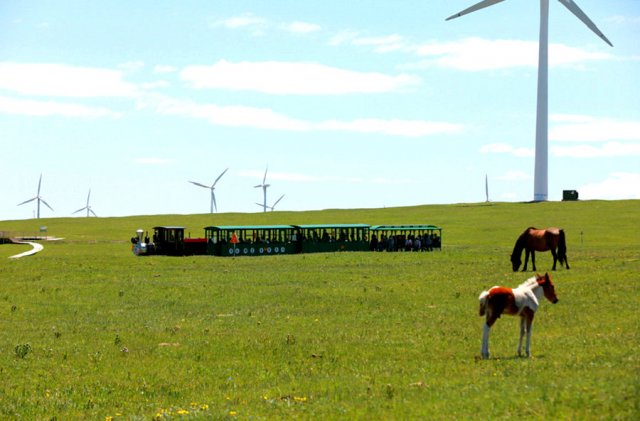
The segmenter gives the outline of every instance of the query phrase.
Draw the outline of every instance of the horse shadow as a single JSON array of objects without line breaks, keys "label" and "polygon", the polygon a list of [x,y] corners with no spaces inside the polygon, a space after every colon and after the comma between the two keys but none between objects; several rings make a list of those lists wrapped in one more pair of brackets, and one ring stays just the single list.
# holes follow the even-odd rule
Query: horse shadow
[{"label": "horse shadow", "polygon": [[486,361],[504,361],[527,360],[543,360],[547,357],[543,354],[528,357],[519,355],[503,356],[505,357],[497,356],[491,356],[488,358],[482,358],[482,356],[476,355],[474,357],[475,362]]}]

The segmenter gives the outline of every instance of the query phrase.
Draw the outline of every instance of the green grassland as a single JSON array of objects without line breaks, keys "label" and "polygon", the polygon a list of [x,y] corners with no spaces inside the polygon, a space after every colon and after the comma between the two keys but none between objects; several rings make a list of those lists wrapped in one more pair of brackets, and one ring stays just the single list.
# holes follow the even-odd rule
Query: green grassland
[{"label": "green grassland", "polygon": [[[65,240],[48,242],[41,253],[14,261],[6,257],[28,250],[24,245],[0,245],[0,419],[415,419],[638,419],[640,412],[640,344],[639,337],[640,279],[640,201],[446,205],[366,210],[336,210],[258,214],[164,215],[117,218],[72,218],[0,222],[0,231],[32,234],[45,224],[49,234]],[[434,224],[443,227],[443,251],[430,253],[340,253],[244,258],[133,256],[129,241],[137,228],[149,229],[155,225],[183,225],[194,237],[202,235],[204,226],[242,224],[303,224],[307,223]],[[509,259],[516,237],[528,226],[561,226],[567,234],[570,271],[563,268],[552,273],[560,303],[542,303],[533,324],[532,358],[516,358],[519,320],[504,316],[491,331],[491,360],[479,360],[483,319],[478,316],[478,293],[496,284],[515,286],[532,275],[512,272]],[[551,271],[551,255],[538,253],[538,272]]]}]

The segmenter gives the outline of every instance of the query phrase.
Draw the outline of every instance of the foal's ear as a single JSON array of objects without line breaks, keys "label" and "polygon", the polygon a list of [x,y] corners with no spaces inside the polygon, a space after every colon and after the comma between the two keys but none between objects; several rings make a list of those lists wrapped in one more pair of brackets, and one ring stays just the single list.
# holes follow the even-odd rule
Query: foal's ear
[{"label": "foal's ear", "polygon": [[549,272],[545,272],[545,279],[546,281],[550,281],[551,279],[549,274],[547,273]]}]

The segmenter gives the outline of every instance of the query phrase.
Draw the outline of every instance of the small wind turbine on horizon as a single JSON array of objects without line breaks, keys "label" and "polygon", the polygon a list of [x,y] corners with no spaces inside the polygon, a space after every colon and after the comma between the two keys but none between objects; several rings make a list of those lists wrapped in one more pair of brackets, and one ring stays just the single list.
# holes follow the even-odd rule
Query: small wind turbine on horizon
[{"label": "small wind turbine on horizon", "polygon": [[[540,21],[538,79],[537,102],[535,159],[534,178],[534,201],[548,201],[548,38],[549,0],[540,0]],[[597,35],[609,45],[614,46],[573,0],[558,0],[563,5]],[[483,0],[468,8],[447,18],[447,21],[499,3],[506,0]]]},{"label": "small wind turbine on horizon", "polygon": [[31,202],[35,200],[37,201],[37,219],[41,218],[40,217],[40,204],[41,202],[45,204],[49,209],[53,211],[51,207],[40,195],[42,177],[41,173],[39,180],[37,192],[37,194],[35,197],[25,201],[17,205],[18,206]]},{"label": "small wind turbine on horizon", "polygon": [[[275,209],[275,206],[285,197],[284,193],[278,200],[276,200],[272,206],[267,206],[267,208],[271,209],[272,213]],[[264,205],[256,202],[256,206],[257,205],[261,207],[264,207]]]},{"label": "small wind turbine on horizon", "polygon": [[263,179],[262,184],[260,184],[253,187],[256,188],[262,188],[263,190],[264,199],[263,204],[257,204],[262,207],[263,207],[263,212],[267,212],[268,207],[267,202],[267,188],[271,186],[270,185],[266,183],[266,178],[268,169],[267,165]]},{"label": "small wind turbine on horizon", "polygon": [[489,198],[489,193],[488,180],[488,176],[486,173],[485,178],[485,186],[486,202],[488,203],[490,201]]},{"label": "small wind turbine on horizon", "polygon": [[196,182],[192,181],[188,181],[191,183],[197,186],[209,189],[211,193],[210,213],[214,213],[214,207],[216,212],[217,212],[217,204],[216,202],[214,190],[217,183],[223,175],[227,172],[229,168],[226,168],[215,180],[211,186],[209,186]]},{"label": "small wind turbine on horizon", "polygon": [[89,192],[87,198],[86,206],[73,212],[73,214],[75,214],[84,210],[88,211],[87,212],[87,217],[90,217],[90,214],[93,214],[93,216],[97,217],[97,216],[90,205],[90,201],[91,189],[89,189]]}]

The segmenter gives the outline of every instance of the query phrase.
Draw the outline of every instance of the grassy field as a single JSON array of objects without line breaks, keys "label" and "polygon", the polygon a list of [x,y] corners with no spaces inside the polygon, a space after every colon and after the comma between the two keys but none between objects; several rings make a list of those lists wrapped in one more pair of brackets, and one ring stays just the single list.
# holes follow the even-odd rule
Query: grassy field
[{"label": "grassy field", "polygon": [[[276,212],[265,214],[171,215],[97,219],[73,218],[0,222],[0,230],[33,235],[44,224],[49,234],[65,240],[46,243],[41,254],[13,261],[6,257],[28,250],[28,246],[0,244],[0,419],[359,419],[638,419],[640,412],[640,231],[640,201],[590,202],[450,205],[368,210],[330,210],[319,212]],[[382,224],[431,223],[443,227],[443,251],[430,253],[344,253],[243,258],[132,256],[129,240],[137,228],[149,229],[155,225],[184,225],[195,238],[206,225],[354,223]],[[490,360],[479,360],[483,319],[478,316],[478,293],[496,284],[515,286],[531,275],[511,272],[509,259],[516,237],[528,226],[559,226],[566,229],[570,269],[553,272],[559,304],[542,303],[533,326],[532,359],[515,358],[519,326],[517,318],[504,317],[492,328]],[[537,255],[538,272],[551,271],[552,259],[549,253]]]}]

